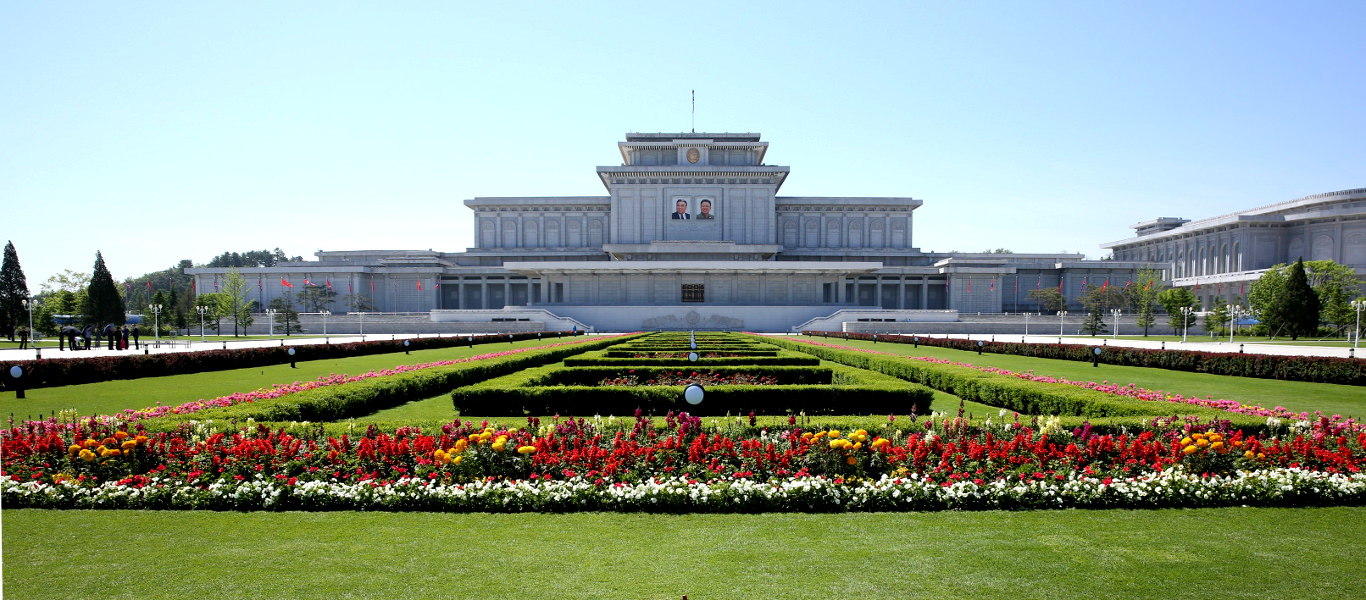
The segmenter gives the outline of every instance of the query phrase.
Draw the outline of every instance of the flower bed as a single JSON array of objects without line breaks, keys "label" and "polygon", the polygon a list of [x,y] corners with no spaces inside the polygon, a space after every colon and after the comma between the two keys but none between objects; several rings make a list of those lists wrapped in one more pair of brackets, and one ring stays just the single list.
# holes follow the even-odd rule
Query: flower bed
[{"label": "flower bed", "polygon": [[1007,421],[979,427],[958,419],[939,419],[853,432],[706,426],[696,416],[670,414],[663,429],[644,416],[606,429],[582,418],[544,425],[532,418],[522,430],[453,421],[433,435],[402,427],[391,435],[371,430],[356,440],[324,436],[320,427],[271,430],[261,426],[226,433],[199,423],[156,434],[123,431],[86,421],[78,431],[49,431],[39,427],[11,430],[4,443],[0,488],[5,507],[285,510],[423,510],[520,511],[528,510],[721,511],[935,510],[939,509],[1354,504],[1366,499],[1365,432],[1355,436],[1325,421],[1299,423],[1275,436],[1246,435],[1224,423],[1157,425],[1130,434],[1095,435],[1085,429],[1070,432]]},{"label": "flower bed", "polygon": [[721,385],[778,385],[780,381],[774,376],[743,373],[734,373],[722,374],[708,371],[700,373],[694,371],[687,374],[679,372],[664,372],[644,380],[633,373],[602,379],[595,384],[600,387],[668,386],[685,386],[695,384],[706,386]]}]

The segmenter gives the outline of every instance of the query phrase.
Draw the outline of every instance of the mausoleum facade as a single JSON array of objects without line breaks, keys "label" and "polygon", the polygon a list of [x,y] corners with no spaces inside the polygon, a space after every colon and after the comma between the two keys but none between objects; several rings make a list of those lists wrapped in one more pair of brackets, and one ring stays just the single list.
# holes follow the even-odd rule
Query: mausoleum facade
[{"label": "mausoleum facade", "polygon": [[[631,133],[618,146],[623,163],[595,169],[607,195],[562,197],[476,197],[463,202],[473,213],[475,246],[462,252],[361,250],[319,251],[313,260],[238,270],[255,289],[261,306],[301,285],[325,285],[340,295],[365,294],[381,313],[427,313],[433,322],[541,322],[549,329],[641,330],[646,329],[737,329],[783,331],[847,321],[957,321],[957,314],[1037,311],[1028,294],[1035,289],[1060,288],[1068,299],[1079,296],[1086,283],[1124,285],[1146,261],[1090,261],[1078,254],[923,253],[913,243],[913,213],[924,201],[910,197],[795,197],[778,195],[791,169],[765,163],[769,143],[752,133]],[[199,290],[214,289],[228,269],[193,268]],[[349,310],[339,299],[333,313]]]}]

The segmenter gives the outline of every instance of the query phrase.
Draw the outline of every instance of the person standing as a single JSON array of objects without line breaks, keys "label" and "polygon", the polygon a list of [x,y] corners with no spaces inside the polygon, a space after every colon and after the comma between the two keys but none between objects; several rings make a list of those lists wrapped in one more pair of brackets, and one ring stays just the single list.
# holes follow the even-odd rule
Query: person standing
[{"label": "person standing", "polygon": [[80,331],[83,344],[83,349],[88,350],[91,348],[91,340],[95,332],[93,325],[88,325]]},{"label": "person standing", "polygon": [[120,348],[123,350],[127,350],[129,346],[129,330],[126,324],[120,328]]},{"label": "person standing", "polygon": [[19,349],[28,349],[29,330],[25,327],[20,327],[19,332],[20,344]]},{"label": "person standing", "polygon": [[115,326],[112,324],[107,324],[104,330],[105,335],[108,341],[108,350],[112,351],[116,349],[116,341],[117,335]]},{"label": "person standing", "polygon": [[131,329],[131,333],[135,349],[140,349],[139,343],[139,339],[140,335],[139,326],[135,324]]}]

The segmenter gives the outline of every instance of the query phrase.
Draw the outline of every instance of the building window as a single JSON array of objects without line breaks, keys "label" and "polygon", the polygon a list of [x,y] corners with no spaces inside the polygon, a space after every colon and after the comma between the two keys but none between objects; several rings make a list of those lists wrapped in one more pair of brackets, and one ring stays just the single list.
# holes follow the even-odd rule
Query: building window
[{"label": "building window", "polygon": [[704,284],[682,284],[682,302],[704,302]]}]

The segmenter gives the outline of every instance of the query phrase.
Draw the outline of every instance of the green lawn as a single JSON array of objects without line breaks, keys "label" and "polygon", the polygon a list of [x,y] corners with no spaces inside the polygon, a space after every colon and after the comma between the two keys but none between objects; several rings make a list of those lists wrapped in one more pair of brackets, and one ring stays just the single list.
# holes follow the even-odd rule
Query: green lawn
[{"label": "green lawn", "polygon": [[1366,507],[1310,509],[1220,509],[871,514],[652,515],[608,514],[263,513],[4,510],[4,590],[7,598],[372,598],[682,598],[975,598],[1348,598],[1366,589]]},{"label": "green lawn", "polygon": [[970,363],[981,366],[992,366],[1019,372],[1032,370],[1037,374],[1086,381],[1107,381],[1124,384],[1133,383],[1145,388],[1202,397],[1209,396],[1272,408],[1279,405],[1297,411],[1321,410],[1325,413],[1366,417],[1366,387],[1223,376],[1150,368],[1104,365],[1095,367],[1085,362],[1067,361],[955,350],[921,345],[918,349],[910,344],[874,343],[870,341],[842,340],[802,337],[797,339],[834,343],[852,348],[867,349],[910,356],[928,356]]},{"label": "green lawn", "polygon": [[569,340],[556,338],[542,341],[532,340],[432,350],[370,355],[353,358],[300,362],[292,370],[288,364],[261,367],[133,380],[119,380],[91,384],[27,390],[25,400],[17,400],[14,392],[0,392],[0,415],[14,414],[16,418],[34,417],[72,408],[78,409],[82,415],[109,414],[126,409],[139,409],[160,404],[176,404],[268,387],[272,384],[311,380],[333,373],[357,374],[401,365],[455,359],[476,355],[563,342]]}]

